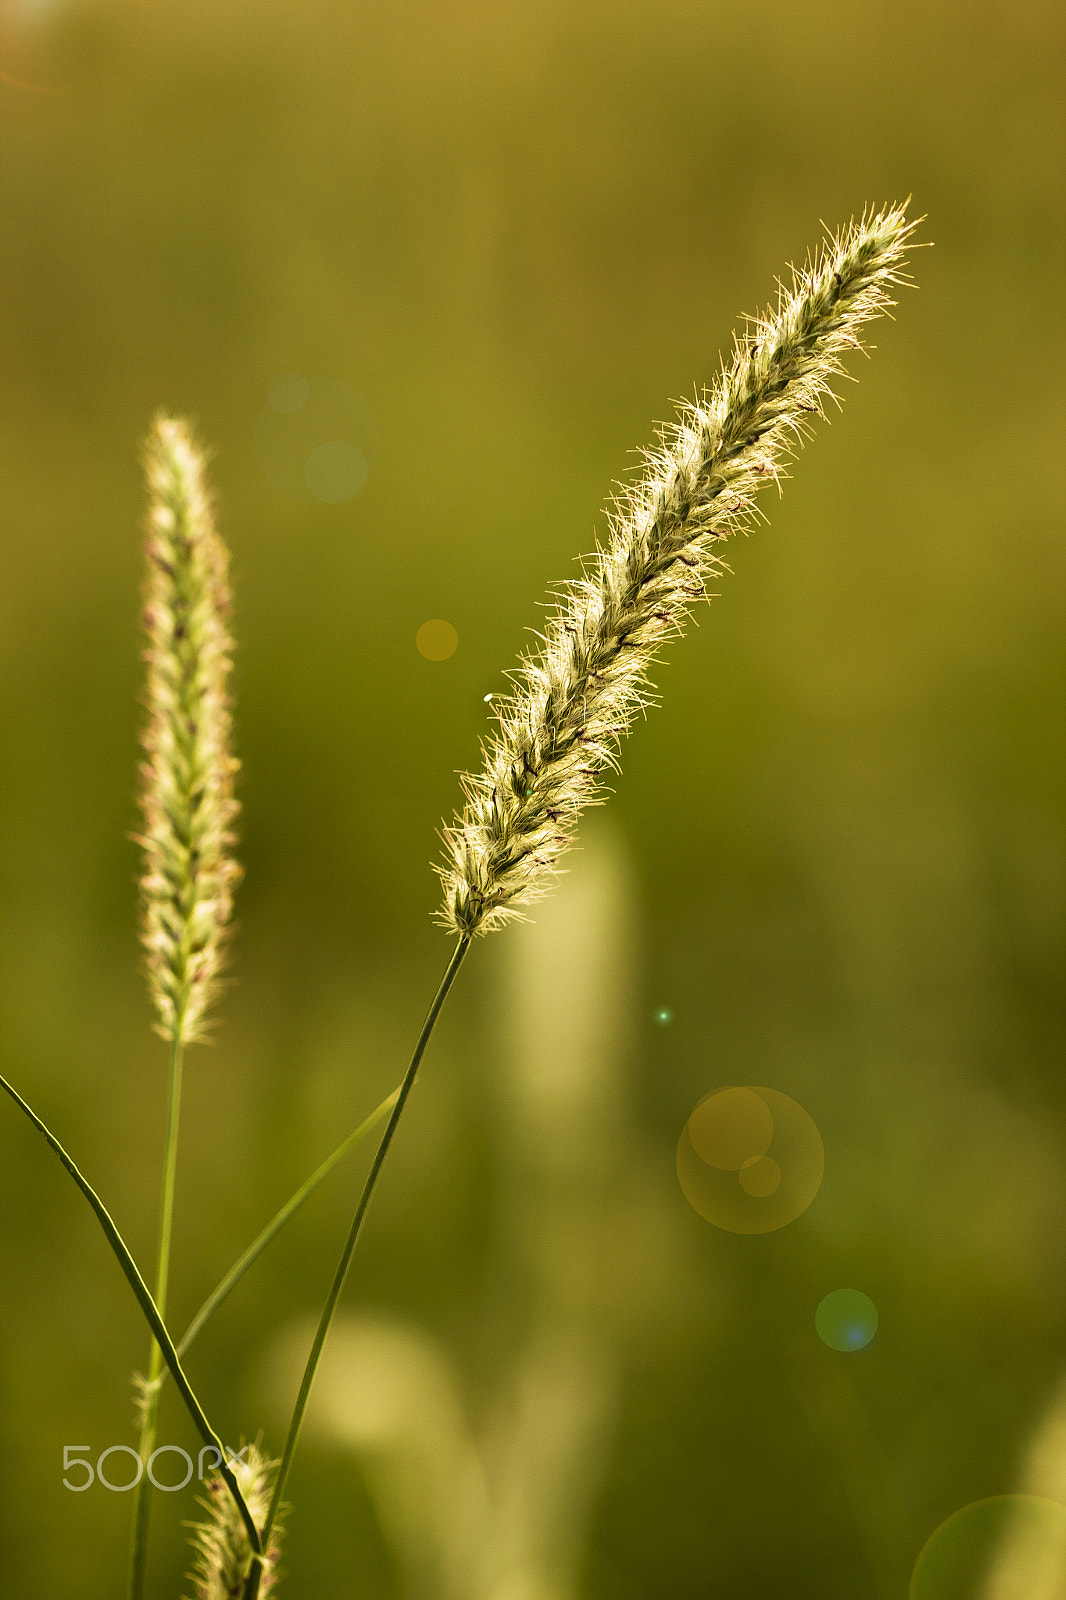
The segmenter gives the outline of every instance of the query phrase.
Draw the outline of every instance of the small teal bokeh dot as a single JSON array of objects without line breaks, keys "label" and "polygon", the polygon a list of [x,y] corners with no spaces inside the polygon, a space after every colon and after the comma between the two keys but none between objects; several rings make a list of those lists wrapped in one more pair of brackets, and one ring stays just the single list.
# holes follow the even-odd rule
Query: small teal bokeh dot
[{"label": "small teal bokeh dot", "polygon": [[872,1300],[864,1293],[854,1289],[843,1288],[831,1292],[822,1299],[815,1313],[815,1324],[818,1335],[827,1346],[840,1352],[852,1352],[865,1347],[873,1339],[878,1327],[878,1312]]},{"label": "small teal bokeh dot", "polygon": [[673,1010],[669,1007],[665,1006],[659,1006],[654,1013],[654,1020],[660,1026],[667,1026],[673,1022],[674,1018]]},{"label": "small teal bokeh dot", "polygon": [[340,504],[356,496],[366,483],[368,472],[367,462],[357,447],[344,440],[330,440],[320,444],[309,453],[305,465],[305,479],[310,490],[318,499],[328,503]]},{"label": "small teal bokeh dot", "polygon": [[266,405],[260,410],[253,429],[253,448],[258,465],[271,485],[287,497],[306,503],[317,501],[339,507],[361,493],[374,466],[380,443],[379,425],[367,400],[349,385],[334,379],[306,378],[295,371],[278,372],[268,385]]}]

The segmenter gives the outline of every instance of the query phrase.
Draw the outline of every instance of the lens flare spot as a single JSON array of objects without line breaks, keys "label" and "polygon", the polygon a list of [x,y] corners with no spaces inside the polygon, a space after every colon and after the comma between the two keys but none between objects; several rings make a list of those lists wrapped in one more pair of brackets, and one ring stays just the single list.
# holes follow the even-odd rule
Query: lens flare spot
[{"label": "lens flare spot", "polygon": [[827,1294],[818,1305],[815,1315],[815,1324],[818,1335],[827,1346],[837,1351],[848,1352],[864,1348],[873,1339],[878,1327],[878,1312],[872,1300],[862,1292],[854,1289],[842,1288]]},{"label": "lens flare spot", "polygon": [[253,431],[253,450],[262,473],[277,491],[297,501],[342,504],[361,492],[376,461],[380,440],[378,423],[366,399],[348,385],[334,379],[306,378],[292,371],[277,374],[267,388],[267,403],[258,414]]},{"label": "lens flare spot", "polygon": [[450,657],[455,651],[458,645],[458,634],[452,624],[442,619],[433,619],[422,624],[416,635],[416,646],[421,655],[428,660],[441,661]]},{"label": "lens flare spot", "polygon": [[963,1507],[943,1522],[925,1543],[914,1567],[908,1600],[972,1600],[976,1596],[1023,1600],[1037,1596],[1051,1600],[1063,1594],[1063,1575],[1066,1571],[1066,1505],[1039,1497],[1026,1495],[1005,1495],[986,1498]]},{"label": "lens flare spot", "polygon": [[722,1171],[737,1171],[750,1162],[756,1162],[765,1154],[772,1140],[774,1128],[773,1117],[765,1101],[755,1091],[745,1088],[728,1088],[717,1092],[701,1102],[689,1119],[688,1132],[694,1150],[701,1160]]},{"label": "lens flare spot", "polygon": [[824,1149],[818,1129],[802,1106],[778,1090],[750,1086],[725,1088],[708,1094],[694,1109],[677,1144],[677,1172],[682,1191],[697,1213],[721,1229],[741,1234],[766,1233],[783,1227],[801,1215],[817,1195],[824,1172]]},{"label": "lens flare spot", "polygon": [[318,445],[308,456],[305,466],[305,480],[315,497],[327,503],[340,504],[355,497],[365,485],[368,475],[368,468],[364,455],[353,445],[343,440],[331,440]]},{"label": "lens flare spot", "polygon": [[661,1006],[654,1012],[654,1019],[659,1026],[668,1026],[673,1022],[674,1018],[673,1010],[669,1007],[665,1006]]},{"label": "lens flare spot", "polygon": [[738,1180],[743,1191],[752,1197],[764,1198],[770,1195],[779,1187],[781,1180],[781,1170],[776,1161],[766,1155],[756,1158],[750,1158],[741,1164],[738,1175]]}]

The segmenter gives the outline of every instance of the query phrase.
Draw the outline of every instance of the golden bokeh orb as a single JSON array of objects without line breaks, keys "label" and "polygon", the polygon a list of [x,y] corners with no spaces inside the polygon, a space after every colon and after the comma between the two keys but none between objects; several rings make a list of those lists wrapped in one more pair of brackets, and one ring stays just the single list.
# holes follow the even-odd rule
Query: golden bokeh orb
[{"label": "golden bokeh orb", "polygon": [[441,619],[433,619],[426,622],[418,629],[415,642],[419,653],[426,659],[432,661],[443,661],[453,655],[458,645],[458,634],[451,622]]},{"label": "golden bokeh orb", "polygon": [[824,1174],[824,1146],[815,1123],[803,1107],[784,1093],[770,1088],[730,1086],[713,1092],[700,1101],[689,1117],[677,1146],[677,1171],[682,1190],[697,1213],[723,1230],[743,1234],[766,1233],[785,1226],[803,1213],[816,1196]]}]

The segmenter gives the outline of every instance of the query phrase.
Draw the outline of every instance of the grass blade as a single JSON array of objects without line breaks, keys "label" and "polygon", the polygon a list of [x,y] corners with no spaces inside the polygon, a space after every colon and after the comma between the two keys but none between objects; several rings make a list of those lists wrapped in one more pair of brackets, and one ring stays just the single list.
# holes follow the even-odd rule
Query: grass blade
[{"label": "grass blade", "polygon": [[219,1468],[245,1525],[255,1552],[261,1552],[260,1536],[226,1458],[225,1449],[210,1423],[184,1371],[176,1348],[151,1294],[119,1230],[104,1204],[58,1139],[7,1079],[0,1075],[0,1087],[10,1096],[48,1143],[89,1203],[154,1335],[196,1428],[204,1442],[214,1447],[222,1460]]},{"label": "grass blade", "polygon": [[395,1104],[400,1092],[398,1086],[326,1159],[281,1208],[224,1276],[193,1317],[177,1347],[178,1357],[183,1357],[210,1318],[284,1226],[340,1161],[352,1146],[381,1123]]}]

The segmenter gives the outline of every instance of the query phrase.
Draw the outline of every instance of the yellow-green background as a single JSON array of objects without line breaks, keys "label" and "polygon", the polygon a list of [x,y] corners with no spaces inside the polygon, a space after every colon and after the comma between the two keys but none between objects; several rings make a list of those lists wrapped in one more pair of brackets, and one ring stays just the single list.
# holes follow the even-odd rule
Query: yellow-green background
[{"label": "yellow-green background", "polygon": [[[0,51],[0,78],[2,394],[0,588],[0,1056],[104,1192],[140,1259],[153,1253],[166,1053],[150,1033],[135,938],[140,440],[159,405],[194,416],[214,449],[221,522],[234,554],[243,864],[235,963],[214,1046],[190,1056],[172,1300],[178,1322],[312,1164],[394,1083],[448,950],[434,926],[436,831],[542,596],[590,543],[605,494],[679,394],[712,377],[738,317],[769,299],[775,274],[867,203],[912,196],[929,249],[831,430],[822,425],[758,534],[733,546],[720,596],[658,671],[663,705],[635,728],[608,808],[636,890],[628,1114],[683,1242],[649,1334],[626,1348],[621,1400],[589,1523],[581,1595],[596,1600],[902,1600],[921,1543],[958,1506],[1016,1487],[1023,1450],[1063,1359],[1066,1203],[1062,1029],[1062,24],[1052,0],[511,1],[505,3],[200,0],[182,5],[6,1]],[[6,1600],[107,1600],[121,1593],[129,1499],[61,1488],[62,1445],[131,1440],[128,1372],[145,1359],[142,1323],[89,1213],[11,1105],[0,1107],[0,1592]],[[455,1355],[474,1415],[520,1334],[496,1229],[507,1162],[492,1104],[502,1045],[495,995],[507,932],[474,951],[454,995],[376,1206],[348,1298],[431,1329]],[[807,1217],[762,1240],[720,1234],[690,1211],[671,1175],[677,1134],[698,1098],[721,1083],[770,1084],[802,1102],[826,1140],[827,1182]],[[333,1181],[202,1339],[192,1371],[225,1436],[281,1428],[257,1388],[264,1351],[321,1300],[359,1175],[357,1162]],[[343,507],[284,501],[257,468],[251,434],[272,376],[285,369],[350,383],[374,406],[383,443],[365,491]],[[381,1600],[404,1592],[355,1461],[309,1443],[294,1472],[286,1596]],[[824,1351],[813,1332],[817,1300],[836,1287],[859,1287],[878,1304],[878,1338],[856,1357]],[[191,1494],[158,1509],[152,1594],[179,1594]],[[448,662],[423,661],[413,637],[431,617],[451,620],[461,643]],[[163,1436],[191,1438],[176,1407]]]}]

